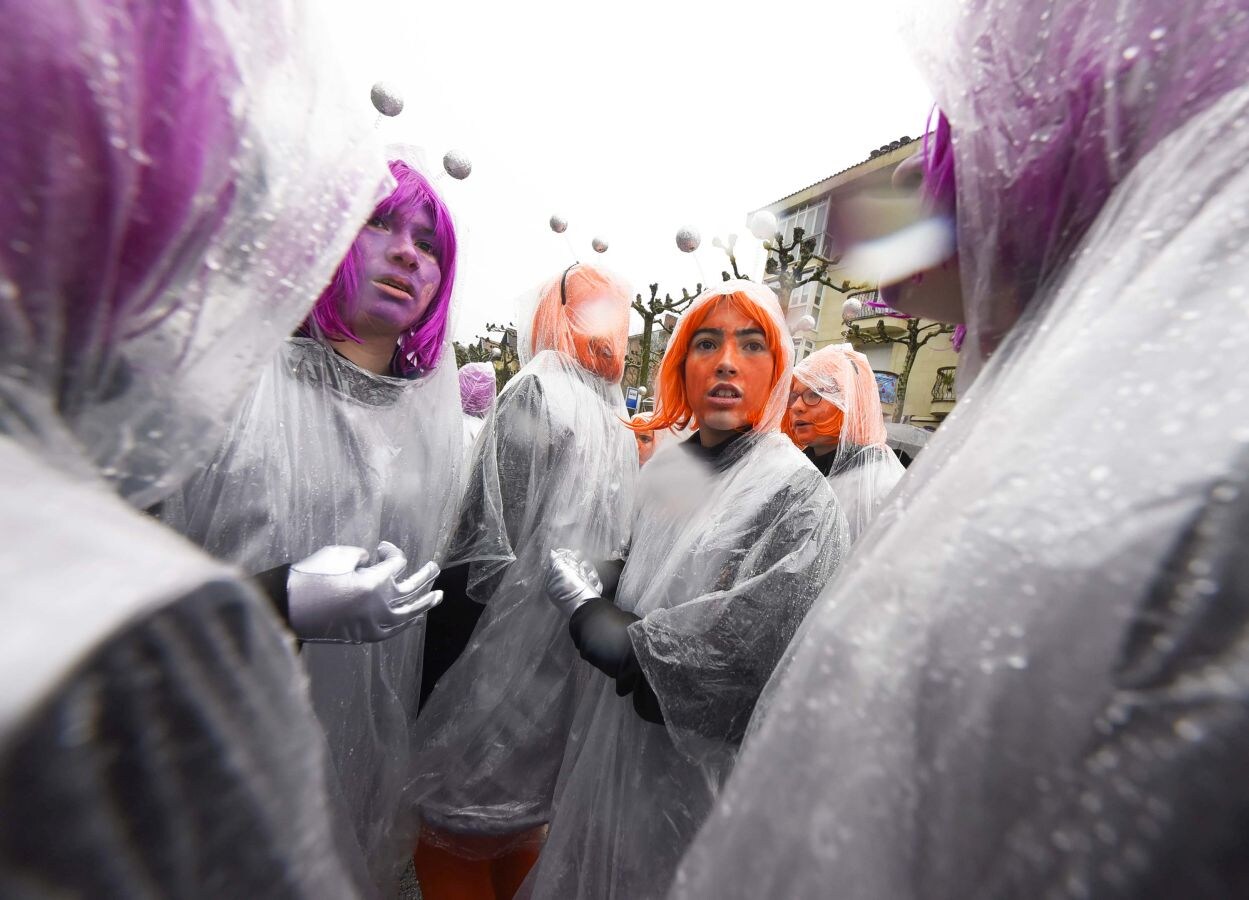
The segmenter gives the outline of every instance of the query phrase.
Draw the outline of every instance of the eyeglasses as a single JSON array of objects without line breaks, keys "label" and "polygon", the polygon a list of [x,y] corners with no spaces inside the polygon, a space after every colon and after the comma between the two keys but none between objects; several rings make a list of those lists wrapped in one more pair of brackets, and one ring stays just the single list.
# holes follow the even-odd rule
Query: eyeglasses
[{"label": "eyeglasses", "polygon": [[801,397],[804,403],[808,406],[816,406],[822,399],[820,395],[813,389],[806,389],[800,392],[790,392],[788,402],[791,406]]}]

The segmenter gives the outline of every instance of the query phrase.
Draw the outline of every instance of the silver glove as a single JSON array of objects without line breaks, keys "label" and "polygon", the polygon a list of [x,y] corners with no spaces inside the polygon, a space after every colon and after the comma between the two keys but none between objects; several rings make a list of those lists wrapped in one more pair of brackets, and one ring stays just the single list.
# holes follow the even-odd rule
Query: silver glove
[{"label": "silver glove", "polygon": [[603,584],[592,564],[586,561],[574,550],[559,548],[551,551],[544,587],[548,599],[569,618],[579,606],[592,599],[601,598],[603,591]]},{"label": "silver glove", "polygon": [[287,583],[290,624],[297,637],[309,642],[352,643],[378,642],[394,636],[417,622],[423,614],[442,601],[442,591],[426,592],[441,570],[432,560],[404,581],[396,581],[408,564],[404,554],[393,544],[383,541],[378,548],[379,563],[368,567],[368,554],[363,548],[337,545],[326,546],[291,567]]}]

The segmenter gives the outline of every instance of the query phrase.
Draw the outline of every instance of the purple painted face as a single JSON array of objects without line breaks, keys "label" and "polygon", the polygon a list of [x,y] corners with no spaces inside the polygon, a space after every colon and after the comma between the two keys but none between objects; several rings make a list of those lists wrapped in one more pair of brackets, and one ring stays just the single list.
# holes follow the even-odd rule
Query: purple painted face
[{"label": "purple painted face", "polygon": [[356,243],[361,259],[359,288],[343,313],[347,324],[359,337],[374,336],[397,337],[419,322],[433,300],[441,283],[441,267],[435,251],[434,214],[428,207],[422,206],[410,213],[399,211],[375,215],[359,233]]}]

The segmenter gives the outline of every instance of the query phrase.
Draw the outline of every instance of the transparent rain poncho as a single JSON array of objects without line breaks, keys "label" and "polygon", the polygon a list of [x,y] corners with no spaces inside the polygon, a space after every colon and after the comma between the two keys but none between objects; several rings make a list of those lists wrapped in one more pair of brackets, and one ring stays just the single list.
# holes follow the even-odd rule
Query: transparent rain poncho
[{"label": "transparent rain poncho", "polygon": [[[953,131],[960,250],[970,333],[981,336],[1014,325],[875,522],[870,544],[861,544],[805,622],[787,664],[768,687],[733,777],[677,876],[673,898],[840,897],[880,898],[1238,896],[1246,893],[1243,841],[1249,790],[1241,765],[1249,748],[1249,658],[1244,583],[1225,550],[1244,541],[1244,520],[1216,515],[1246,489],[1248,430],[1233,413],[1249,398],[1249,376],[1238,350],[1249,338],[1249,172],[1249,12],[1242,3],[1103,2],[938,4],[915,34],[922,63]],[[1002,237],[1032,229],[1042,211],[1053,216],[1034,244]],[[1212,539],[1217,522],[1234,529]]]},{"label": "transparent rain poncho", "polygon": [[[613,679],[582,662],[586,680],[560,774],[555,817],[542,853],[522,895],[546,898],[656,897],[663,893],[688,842],[710,810],[719,785],[728,774],[757,697],[815,597],[837,567],[847,544],[846,526],[826,481],[779,429],[791,382],[789,335],[774,293],[750,282],[732,281],[703,293],[683,316],[667,352],[688,345],[693,322],[726,293],[743,292],[770,317],[779,338],[772,350],[785,360],[757,425],[711,460],[700,447],[673,446],[658,452],[642,471],[630,547],[614,602],[643,618],[628,628],[641,667],[661,706],[666,726],[640,719],[628,697],[618,697]],[[684,366],[683,359],[669,357],[664,365]],[[656,416],[664,414],[662,390]]]},{"label": "transparent rain poncho", "polygon": [[[889,446],[876,382],[867,358],[846,343],[822,348],[799,362],[794,369],[794,392],[810,388],[838,411],[833,419],[837,424],[835,449],[827,477],[847,521],[852,543],[863,533],[904,473],[904,468]],[[791,431],[792,407],[787,413],[785,427]],[[822,421],[817,418],[813,426],[823,435]]]},{"label": "transparent rain poncho", "polygon": [[594,561],[618,555],[626,540],[638,466],[634,437],[624,426],[625,407],[619,385],[627,342],[629,290],[626,285],[590,266],[578,264],[522,300],[518,344],[523,367],[505,386],[475,448],[453,556],[470,562],[469,595],[487,606],[467,648],[438,684],[420,718],[422,742],[413,793],[426,823],[442,832],[491,838],[490,853],[503,853],[507,838],[548,821],[554,782],[574,709],[579,659],[568,637],[567,621],[545,597],[543,586],[551,549],[572,546]]},{"label": "transparent rain poncho", "polygon": [[[431,559],[442,561],[459,493],[462,446],[454,356],[448,344],[435,370],[414,378],[379,376],[358,367],[318,340],[297,337],[271,362],[211,463],[164,507],[163,519],[212,554],[254,573],[301,560],[326,545],[342,544],[374,550],[383,539],[396,545],[409,560],[409,572]],[[375,881],[384,891],[396,884],[415,840],[416,817],[400,796],[409,777],[424,641],[423,622],[374,644],[305,644],[300,654],[310,678],[313,705],[325,729],[341,792]]]},{"label": "transparent rain poncho", "polygon": [[257,12],[225,2],[176,2],[149,9],[130,3],[88,0],[70,5],[7,4],[0,36],[0,338],[5,357],[0,373],[0,563],[7,575],[0,599],[0,894],[7,896],[351,896],[355,893],[327,817],[325,750],[288,637],[256,590],[137,510],[161,500],[209,456],[247,382],[307,311],[386,181],[384,160],[357,99],[342,96],[332,48],[302,3]]},{"label": "transparent rain poncho", "polygon": [[[431,559],[443,562],[460,492],[463,457],[459,394],[454,355],[448,341],[427,370],[400,375],[377,375],[355,365],[322,340],[294,336],[264,370],[210,463],[162,508],[162,519],[209,552],[254,574],[299,561],[327,545],[353,545],[375,553],[380,540],[394,544],[407,556],[409,573]],[[310,678],[313,705],[325,729],[338,779],[335,787],[350,816],[372,876],[382,893],[393,893],[416,838],[416,812],[402,801],[402,789],[411,776],[411,747],[418,702],[425,632],[423,621],[382,642],[362,644],[306,644],[300,653]]]}]

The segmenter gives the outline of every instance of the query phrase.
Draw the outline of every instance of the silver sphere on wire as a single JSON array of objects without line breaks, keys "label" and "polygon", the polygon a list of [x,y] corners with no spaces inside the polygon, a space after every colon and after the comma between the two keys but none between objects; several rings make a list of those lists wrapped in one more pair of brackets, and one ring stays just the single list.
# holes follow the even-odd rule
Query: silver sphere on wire
[{"label": "silver sphere on wire", "polygon": [[599,253],[604,253],[608,248],[609,244],[603,237],[595,237],[592,241],[592,246],[595,251]]},{"label": "silver sphere on wire", "polygon": [[856,298],[849,298],[842,304],[842,316],[843,322],[848,323],[862,317],[864,312],[863,302]]},{"label": "silver sphere on wire", "polygon": [[649,393],[648,388],[644,385],[638,387],[637,392],[640,398],[646,397]]},{"label": "silver sphere on wire", "polygon": [[468,157],[460,151],[452,150],[445,154],[442,161],[444,169],[451,177],[460,180],[467,178],[472,170],[472,164]]},{"label": "silver sphere on wire", "polygon": [[550,217],[549,224],[550,229],[557,234],[561,234],[565,232],[568,226],[567,220],[562,216],[555,214]]},{"label": "silver sphere on wire", "polygon": [[698,249],[701,242],[701,237],[698,231],[692,228],[684,227],[677,232],[675,239],[677,247],[683,252],[690,253]]},{"label": "silver sphere on wire", "polygon": [[761,210],[754,213],[748,221],[748,228],[754,237],[761,241],[771,240],[776,236],[779,230],[779,223],[777,217],[769,211]]},{"label": "silver sphere on wire", "polygon": [[806,314],[799,318],[796,322],[793,331],[798,332],[809,331],[814,330],[816,326],[816,322],[813,316]]},{"label": "silver sphere on wire", "polygon": [[383,115],[390,117],[398,116],[404,108],[404,100],[396,88],[386,82],[380,81],[372,86],[370,97],[375,108]]}]

